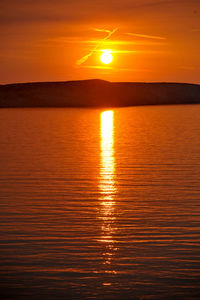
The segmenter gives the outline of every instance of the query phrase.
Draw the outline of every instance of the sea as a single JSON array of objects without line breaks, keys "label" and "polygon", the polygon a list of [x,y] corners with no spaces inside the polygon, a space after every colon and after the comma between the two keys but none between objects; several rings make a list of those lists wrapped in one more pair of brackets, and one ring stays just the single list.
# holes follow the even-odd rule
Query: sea
[{"label": "sea", "polygon": [[0,299],[5,300],[61,300],[111,299],[115,300],[176,299],[200,299],[200,105],[168,105],[166,106],[142,106],[138,107],[89,109],[85,108],[18,108],[0,109]]}]

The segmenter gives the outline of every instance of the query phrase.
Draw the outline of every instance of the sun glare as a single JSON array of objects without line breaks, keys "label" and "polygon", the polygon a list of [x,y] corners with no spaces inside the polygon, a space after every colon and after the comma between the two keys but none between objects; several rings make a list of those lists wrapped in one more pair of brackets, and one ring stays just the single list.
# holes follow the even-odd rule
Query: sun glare
[{"label": "sun glare", "polygon": [[100,57],[101,62],[105,64],[108,64],[112,62],[113,58],[113,57],[110,50],[103,50],[103,52]]}]

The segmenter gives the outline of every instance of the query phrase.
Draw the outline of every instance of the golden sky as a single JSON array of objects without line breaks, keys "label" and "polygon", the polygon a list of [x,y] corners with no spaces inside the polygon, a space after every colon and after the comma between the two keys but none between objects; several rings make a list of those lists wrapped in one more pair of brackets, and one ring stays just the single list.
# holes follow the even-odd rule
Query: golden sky
[{"label": "golden sky", "polygon": [[[0,83],[5,83],[39,81],[60,81],[96,78],[113,81],[167,81],[200,83],[200,0],[114,0],[22,0],[0,0]],[[103,65],[99,59],[103,49],[109,49],[114,57],[110,65]]]}]

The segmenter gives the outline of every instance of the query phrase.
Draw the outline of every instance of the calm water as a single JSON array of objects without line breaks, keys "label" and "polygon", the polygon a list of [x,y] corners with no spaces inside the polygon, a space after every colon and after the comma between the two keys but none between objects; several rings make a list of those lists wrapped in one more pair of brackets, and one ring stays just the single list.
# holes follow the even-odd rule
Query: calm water
[{"label": "calm water", "polygon": [[110,111],[91,109],[0,109],[1,132],[0,137],[0,216],[1,220],[0,277],[1,299],[43,300],[58,299],[200,299],[200,105],[186,106],[168,106],[121,108]]}]

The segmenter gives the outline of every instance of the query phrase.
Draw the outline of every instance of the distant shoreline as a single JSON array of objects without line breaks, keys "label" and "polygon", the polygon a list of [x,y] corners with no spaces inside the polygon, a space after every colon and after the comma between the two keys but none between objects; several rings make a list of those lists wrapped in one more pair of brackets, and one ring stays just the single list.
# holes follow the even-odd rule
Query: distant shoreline
[{"label": "distant shoreline", "polygon": [[173,83],[154,82],[150,83],[134,82],[111,82],[95,79],[93,80],[72,81],[60,82],[42,82],[20,83],[0,85],[0,108],[35,107],[97,107],[101,108],[110,107],[120,107],[133,106],[154,105],[183,104],[200,104],[200,84],[182,83]]}]

